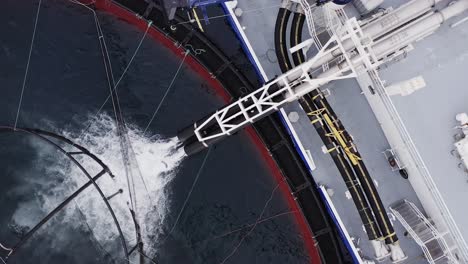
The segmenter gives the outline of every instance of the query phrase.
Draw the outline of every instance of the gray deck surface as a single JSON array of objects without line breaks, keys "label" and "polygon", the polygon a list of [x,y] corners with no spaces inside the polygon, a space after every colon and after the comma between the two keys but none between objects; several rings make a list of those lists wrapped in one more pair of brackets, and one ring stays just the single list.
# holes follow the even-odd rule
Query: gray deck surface
[{"label": "gray deck surface", "polygon": [[[419,201],[409,182],[400,177],[398,173],[392,171],[382,152],[389,147],[378,122],[364,96],[360,94],[360,89],[356,81],[352,80],[335,82],[329,86],[331,93],[328,99],[333,108],[349,132],[353,135],[356,144],[371,175],[378,184],[378,190],[386,207],[395,202],[405,198],[413,202],[421,209]],[[293,124],[306,150],[309,149],[318,168],[313,173],[314,178],[317,182],[334,189],[335,193],[332,200],[351,236],[361,239],[359,246],[362,250],[364,256],[373,257],[373,251],[363,230],[361,221],[352,200],[345,197],[346,188],[342,179],[330,156],[322,152],[321,148],[323,144],[315,130],[310,124],[306,115],[298,103],[293,103],[285,107],[286,112],[297,111],[300,116],[299,121]],[[245,32],[261,63],[267,75],[271,78],[280,73],[274,54],[274,28],[278,7],[271,8],[272,2],[268,0],[241,1],[238,6],[244,10],[244,14],[239,19],[241,25],[245,27]],[[422,257],[422,251],[415,242],[403,236],[404,230],[399,221],[394,221],[394,226],[401,241],[402,248],[409,257],[404,263],[427,263]],[[453,117],[450,117],[451,127],[454,125]],[[254,9],[263,9],[252,12],[246,12]],[[453,161],[455,169],[457,162]],[[451,133],[447,137],[451,140]],[[383,263],[390,263],[389,259]],[[402,3],[397,0],[395,2]]]},{"label": "gray deck surface", "polygon": [[[406,97],[393,96],[392,99],[427,167],[439,189],[465,240],[468,238],[468,212],[465,204],[468,200],[468,175],[456,165],[461,161],[450,154],[454,141],[453,135],[460,132],[453,127],[458,125],[455,119],[456,113],[468,112],[468,106],[467,102],[468,96],[468,22],[451,29],[448,23],[435,34],[415,44],[415,50],[409,53],[407,58],[396,65],[381,72],[382,78],[387,80],[388,84],[422,75],[427,83],[426,87]],[[394,70],[397,67],[403,67],[405,71]]]},{"label": "gray deck surface", "polygon": [[244,29],[245,33],[249,40],[265,72],[270,80],[281,73],[275,53],[274,36],[275,22],[280,5],[280,1],[262,0],[238,0],[238,6],[244,11],[243,15],[239,18],[239,22]]}]

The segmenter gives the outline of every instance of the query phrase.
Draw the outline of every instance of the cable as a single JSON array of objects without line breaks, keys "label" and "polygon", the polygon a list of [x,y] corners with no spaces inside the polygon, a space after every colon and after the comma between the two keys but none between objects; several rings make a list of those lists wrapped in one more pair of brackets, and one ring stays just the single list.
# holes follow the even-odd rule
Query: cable
[{"label": "cable", "polygon": [[[210,238],[206,239],[196,242],[194,243],[198,243],[215,240],[241,231],[254,225],[255,225],[255,222],[254,222],[235,229],[231,230],[220,235],[214,236]],[[288,211],[280,213],[264,218],[263,218],[259,221],[256,223],[258,224],[272,220],[277,218],[281,216],[298,213],[300,211]]]},{"label": "cable", "polygon": [[156,115],[159,111],[165,99],[173,85],[180,71],[187,56],[190,52],[188,49],[185,53],[183,58],[179,65],[179,66],[169,86],[166,90],[164,95],[157,107],[151,118],[143,132],[143,134],[145,134],[155,117]]},{"label": "cable", "polygon": [[250,230],[244,235],[236,246],[232,251],[221,263],[222,264],[224,264],[231,256],[235,254],[235,253],[241,245],[247,236],[249,236],[254,230],[260,221],[263,216],[264,212],[265,214],[266,209],[273,198],[275,191],[278,189],[279,185],[278,183],[274,189],[273,189],[269,198],[266,202],[259,216]]},{"label": "cable", "polygon": [[29,51],[27,63],[25,72],[22,86],[20,98],[19,102],[16,116],[14,126],[15,131],[16,129],[18,120],[22,103],[24,91],[26,83],[29,70],[30,62],[33,48],[35,39],[36,32],[38,21],[39,16],[42,3],[42,0],[39,0],[38,6],[35,19],[34,28],[32,36],[32,38]]},{"label": "cable", "polygon": [[200,167],[193,183],[186,198],[180,211],[177,217],[175,222],[165,238],[162,243],[164,243],[173,231],[175,228],[184,210],[191,195],[198,180],[205,165],[209,155],[211,151],[211,148],[209,148]]},{"label": "cable", "polygon": [[[152,24],[152,21],[148,21],[148,25],[135,50],[129,62],[117,81],[114,88],[112,89],[116,90],[118,87],[121,81],[127,72],[138,52],[150,28]],[[100,107],[95,115],[97,117],[111,97],[110,93]],[[81,132],[80,137],[85,133],[86,133],[92,124],[92,120],[85,129]]]},{"label": "cable", "polygon": [[[115,81],[109,54],[107,46],[101,26],[97,16],[96,12],[84,4],[76,1],[77,0],[68,0],[71,2],[83,6],[92,12],[94,18],[104,64],[110,93],[109,97],[111,98],[116,122],[118,137],[119,135],[123,163],[125,168],[125,172],[130,201],[130,208],[137,216],[137,210],[136,191],[133,172],[132,174],[132,167],[135,167],[145,187],[146,192],[152,202],[145,180],[144,180],[132,146],[128,135],[119,100],[116,88],[129,68],[131,63],[135,57],[152,23],[150,22],[133,55],[129,63],[122,74],[117,83]],[[134,219],[136,227],[137,238],[142,236],[138,229],[139,223],[137,218],[135,215]],[[132,166],[131,161],[135,161],[133,166]],[[89,128],[90,124],[82,134]],[[108,98],[106,100],[107,103]]]},{"label": "cable", "polygon": [[98,240],[95,235],[93,231],[86,218],[86,216],[76,200],[74,198],[73,202],[74,201],[76,208],[83,221],[94,239],[93,239],[96,243],[101,251],[105,253],[104,254],[109,256],[112,260],[114,263],[115,261],[113,257],[104,247]]},{"label": "cable", "polygon": [[[114,80],[112,76],[112,78],[109,75],[109,71],[107,68],[107,64],[106,58],[110,63],[110,60],[108,56],[105,55],[108,54],[104,39],[103,33],[96,13],[93,9],[86,5],[78,1],[74,0],[68,0],[69,2],[82,6],[90,11],[93,15],[93,16],[95,23],[97,34],[98,39],[103,57],[105,67],[106,75],[108,81],[108,85],[112,87],[114,86],[110,83],[110,79]],[[85,129],[87,130],[91,124]],[[81,132],[83,133],[79,136],[82,136],[84,132]],[[114,113],[115,111],[115,105],[114,107]],[[107,98],[106,101],[108,100]]]}]

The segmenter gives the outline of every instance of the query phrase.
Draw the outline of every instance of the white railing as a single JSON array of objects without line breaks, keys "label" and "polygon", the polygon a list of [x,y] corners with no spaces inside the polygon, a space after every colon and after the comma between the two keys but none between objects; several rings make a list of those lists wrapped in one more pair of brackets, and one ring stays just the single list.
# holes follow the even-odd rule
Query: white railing
[{"label": "white railing", "polygon": [[430,263],[434,262],[430,253],[428,249],[423,242],[416,233],[406,221],[402,215],[397,211],[391,208],[390,208],[392,212],[415,241],[421,248],[426,258]]},{"label": "white railing", "polygon": [[[400,204],[395,207],[390,207],[390,209],[404,227],[415,241],[419,245],[423,251],[427,259],[431,263],[435,263],[440,260],[445,259],[450,261],[450,263],[458,263],[454,257],[447,244],[445,240],[438,230],[428,220],[420,211],[414,204],[404,199],[401,204]],[[401,213],[404,210],[408,210],[409,213],[417,218],[415,225],[424,224],[424,227],[430,231],[431,237],[423,241],[419,235]],[[436,239],[439,246],[443,253],[435,259],[433,257],[431,251],[427,248],[426,244]]]},{"label": "white railing", "polygon": [[393,213],[396,217],[415,241],[418,245],[420,245],[422,250],[428,261],[432,261],[432,257],[428,249],[424,244],[423,242],[416,233],[401,215],[398,211],[394,210],[393,211],[391,207],[392,214]]},{"label": "white railing", "polygon": [[407,203],[420,219],[422,219],[426,225],[431,231],[435,239],[438,239],[439,244],[441,247],[443,251],[447,256],[453,263],[457,263],[457,262],[454,257],[445,240],[438,230],[437,230],[433,224],[429,222],[429,221],[416,206],[416,205],[406,200],[405,199],[405,203]]},{"label": "white railing", "polygon": [[377,92],[390,116],[392,122],[395,126],[399,133],[407,150],[413,161],[418,171],[422,177],[436,204],[441,213],[450,232],[457,245],[460,252],[465,260],[468,261],[468,248],[465,241],[448,208],[430,173],[427,168],[402,120],[392,101],[386,92],[382,81],[375,70],[370,70],[369,74]]},{"label": "white railing", "polygon": [[317,49],[318,50],[322,49],[322,45],[318,37],[318,35],[315,26],[315,22],[313,18],[314,17],[311,6],[310,5],[307,0],[301,0],[300,3],[306,17],[306,19],[308,30],[310,35],[313,39]]},{"label": "white railing", "polygon": [[[335,35],[339,28],[348,20],[346,13],[342,10],[336,12],[327,8],[327,5],[320,7],[315,6],[311,7],[307,0],[300,0],[300,4],[304,12],[306,19],[309,35],[310,35],[317,50],[321,50],[323,47],[322,43],[317,35],[324,33],[325,31],[328,32],[329,37]],[[323,71],[327,71],[329,67],[328,61],[322,65]],[[321,27],[321,30],[317,30],[317,27]]]}]

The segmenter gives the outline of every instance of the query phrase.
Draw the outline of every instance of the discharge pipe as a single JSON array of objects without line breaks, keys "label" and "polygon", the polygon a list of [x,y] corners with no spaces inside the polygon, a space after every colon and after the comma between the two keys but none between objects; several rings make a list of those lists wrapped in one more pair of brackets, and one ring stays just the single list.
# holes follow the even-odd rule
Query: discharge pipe
[{"label": "discharge pipe", "polygon": [[[394,29],[389,35],[384,37],[372,46],[376,57],[381,60],[391,53],[395,52],[411,43],[431,34],[441,26],[445,21],[462,13],[468,9],[468,0],[459,0],[452,3],[448,6],[440,11],[424,16],[401,28],[396,30]],[[217,137],[200,142],[201,134],[208,135],[213,135],[220,132],[220,128],[216,126],[216,121],[203,131],[199,130],[199,135],[195,135],[194,129],[198,128],[198,124],[203,124],[203,122],[198,122],[194,125],[188,128],[188,132],[184,130],[179,134],[179,138],[183,143],[186,153],[190,155],[195,153],[250,124],[278,110],[282,105],[293,101],[328,82],[325,78],[350,68],[347,62],[344,62],[331,68],[317,77],[322,79],[314,79],[314,82],[308,83],[303,83],[291,86],[291,90],[294,90],[294,95],[288,93],[281,95],[286,100],[280,100],[282,103],[270,108],[262,115],[249,120],[249,122],[233,120],[235,124],[241,124],[228,134],[221,135]],[[300,77],[299,70],[293,69],[283,76],[280,76],[281,80],[280,84],[284,81],[290,82],[290,84],[298,82],[297,78]],[[353,56],[351,61],[358,63],[358,56]],[[299,75],[294,78],[290,76],[295,76],[297,70]],[[424,1],[420,3],[431,3],[431,1]],[[242,115],[236,118],[243,119]],[[250,111],[254,112],[257,110],[253,109]],[[438,1],[432,1],[433,4]],[[245,97],[238,100],[244,100]],[[187,138],[188,134],[192,136]],[[230,106],[235,105],[238,101]]]},{"label": "discharge pipe", "polygon": [[[459,15],[467,10],[468,10],[468,0],[460,0],[452,2],[448,6],[440,11],[435,12],[401,28],[382,38],[372,46],[372,48],[377,58],[382,59],[400,49],[410,44],[434,33],[443,23],[449,19]],[[344,62],[331,68],[327,71],[322,73],[317,77],[326,77],[332,75],[340,70],[349,67],[348,63],[345,60]],[[356,62],[357,56],[350,59]]]},{"label": "discharge pipe", "polygon": [[[431,10],[434,5],[443,0],[412,0],[393,11],[366,25],[362,29],[363,33],[371,39],[375,41],[386,34],[410,21],[422,16],[424,14]],[[316,61],[311,68],[316,69],[338,57],[342,55],[341,49],[337,47],[334,51]],[[342,43],[345,50],[349,51],[355,48],[353,43],[350,39]]]}]

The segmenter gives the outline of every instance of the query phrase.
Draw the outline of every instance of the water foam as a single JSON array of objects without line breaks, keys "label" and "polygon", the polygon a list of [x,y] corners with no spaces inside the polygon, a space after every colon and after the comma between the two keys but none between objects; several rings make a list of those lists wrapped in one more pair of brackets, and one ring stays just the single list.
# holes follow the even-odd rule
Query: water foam
[{"label": "water foam", "polygon": [[[176,138],[164,139],[157,136],[149,137],[144,136],[141,130],[134,127],[129,127],[128,135],[142,176],[134,175],[137,205],[136,209],[146,253],[153,254],[151,248],[155,248],[162,233],[163,224],[169,208],[167,187],[176,174],[177,170],[185,155],[183,151],[174,149],[178,142]],[[117,176],[113,179],[107,175],[100,178],[98,184],[107,197],[122,189],[123,193],[115,196],[109,201],[116,214],[129,247],[133,247],[136,241],[135,236],[135,226],[129,210],[129,192],[121,152],[120,144],[114,120],[105,113],[90,120],[91,124],[86,133],[80,135],[75,132],[65,131],[61,133],[87,149],[101,159],[110,169]],[[33,222],[30,217],[32,211],[37,210],[37,206],[44,212],[49,212],[59,203],[61,199],[87,181],[83,173],[67,159],[57,155],[55,162],[46,168],[46,174],[64,178],[62,184],[51,184],[43,181],[39,184],[35,182],[36,199],[32,201],[26,201],[18,208],[13,217],[13,221],[16,225],[31,227]],[[78,197],[74,206],[83,213],[76,210],[66,210],[65,216],[59,220],[69,225],[91,229],[97,241],[108,251],[114,251],[118,245],[118,234],[114,223],[102,200],[93,186]],[[76,156],[92,176],[100,172],[100,167],[93,161],[83,156]],[[42,144],[33,143],[38,151],[38,159],[45,155],[40,153],[49,152]],[[83,216],[86,220],[84,226],[82,221],[77,221],[77,213]]]}]

